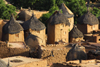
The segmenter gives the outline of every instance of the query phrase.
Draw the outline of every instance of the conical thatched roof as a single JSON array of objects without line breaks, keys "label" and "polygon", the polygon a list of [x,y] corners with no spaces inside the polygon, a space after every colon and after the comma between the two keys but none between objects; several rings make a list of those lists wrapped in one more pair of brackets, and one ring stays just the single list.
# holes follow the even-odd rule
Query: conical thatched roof
[{"label": "conical thatched roof", "polygon": [[64,14],[60,13],[60,11],[55,11],[53,15],[48,19],[48,21],[51,25],[60,24],[62,23],[70,26],[70,24],[67,18]]},{"label": "conical thatched roof", "polygon": [[44,24],[37,19],[34,15],[34,13],[32,16],[28,21],[24,22],[23,26],[24,30],[26,30],[30,29],[38,31],[42,30],[46,28]]},{"label": "conical thatched roof", "polygon": [[68,18],[74,17],[73,13],[70,11],[64,3],[62,3],[60,7],[60,8],[65,16]]},{"label": "conical thatched roof", "polygon": [[75,38],[79,38],[84,37],[82,32],[78,29],[76,25],[75,24],[72,30],[71,30],[69,34],[70,34],[70,37]]},{"label": "conical thatched roof", "polygon": [[6,63],[2,60],[0,58],[0,67],[7,67]]},{"label": "conical thatched roof", "polygon": [[32,15],[32,11],[29,9],[27,10],[21,10],[21,12],[17,15],[20,16],[16,19],[19,20],[26,21],[30,19]]},{"label": "conical thatched roof", "polygon": [[85,52],[80,48],[78,44],[75,44],[72,48],[72,50],[71,48],[67,54],[66,59],[67,61],[72,60],[86,60],[87,58],[87,56]]},{"label": "conical thatched roof", "polygon": [[8,34],[13,34],[18,33],[23,30],[22,26],[18,23],[19,22],[15,20],[13,15],[11,15],[10,21],[7,22],[3,27],[3,33],[7,34],[10,33]]},{"label": "conical thatched roof", "polygon": [[78,24],[87,24],[92,25],[99,24],[99,22],[98,18],[88,11],[78,19]]}]

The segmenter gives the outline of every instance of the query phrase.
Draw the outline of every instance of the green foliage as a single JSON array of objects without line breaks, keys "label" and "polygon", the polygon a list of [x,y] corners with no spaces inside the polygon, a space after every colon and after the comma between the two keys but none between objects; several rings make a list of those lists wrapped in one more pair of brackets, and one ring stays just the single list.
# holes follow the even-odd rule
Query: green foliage
[{"label": "green foliage", "polygon": [[9,4],[6,5],[3,0],[0,0],[0,18],[3,19],[10,19],[10,15],[13,13],[15,15],[16,15],[16,11],[15,13],[16,10],[16,7],[12,5],[7,5]]},{"label": "green foliage", "polygon": [[59,6],[65,1],[62,0],[56,0],[56,4]]},{"label": "green foliage", "polygon": [[[66,4],[66,6],[68,6],[69,9],[70,9],[74,14],[75,15],[75,18],[74,19],[75,19],[75,24],[77,24],[77,19],[81,16],[87,11],[87,7],[86,8],[85,1],[84,0],[54,0],[52,2],[54,6],[52,6],[52,8],[49,10],[49,13],[43,15],[42,18],[40,18],[42,22],[45,22],[54,13],[55,10],[59,10],[59,8],[57,8],[57,5],[60,6],[62,2],[63,3],[64,2]],[[54,1],[55,1],[55,2]],[[55,7],[56,6],[56,7]],[[56,9],[57,8],[57,9]]]},{"label": "green foliage", "polygon": [[0,0],[0,4],[4,4],[6,3],[2,0]]},{"label": "green foliage", "polygon": [[99,17],[100,15],[100,9],[99,9],[95,7],[94,7],[92,11],[90,12],[93,14],[97,17]]},{"label": "green foliage", "polygon": [[46,20],[49,19],[52,14],[57,10],[59,10],[58,6],[55,4],[56,5],[52,6],[53,7],[49,9],[49,13],[45,14],[41,15],[43,16],[38,20],[42,21],[47,27]]},{"label": "green foliage", "polygon": [[[69,9],[74,13],[75,24],[77,24],[77,19],[84,14],[87,10],[86,4],[85,4],[87,0],[11,0],[12,4],[19,8],[22,7],[26,8],[31,7],[32,9],[39,10],[49,10],[49,13],[43,15],[40,19],[43,23],[53,14],[55,10],[59,10],[58,6],[62,5],[60,4],[64,2]],[[100,15],[99,12],[100,12],[98,8],[93,8],[92,12],[91,10],[90,10],[92,13],[98,17]],[[100,1],[100,0],[90,0],[93,1]]]},{"label": "green foliage", "polygon": [[31,7],[31,9],[40,10],[49,10],[51,8],[52,4],[52,0],[10,0],[12,4],[18,8],[22,7],[25,8]]},{"label": "green foliage", "polygon": [[77,24],[77,19],[81,16],[87,11],[87,6],[86,8],[85,1],[83,0],[67,0],[66,2],[66,6],[68,6],[68,7],[74,14],[75,24]]}]

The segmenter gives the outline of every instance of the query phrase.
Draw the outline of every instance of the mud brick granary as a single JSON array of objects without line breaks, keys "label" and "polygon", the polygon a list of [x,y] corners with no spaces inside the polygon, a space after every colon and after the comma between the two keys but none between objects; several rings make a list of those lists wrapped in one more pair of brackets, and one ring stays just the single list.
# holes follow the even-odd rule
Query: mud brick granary
[{"label": "mud brick granary", "polygon": [[69,34],[70,42],[77,42],[83,40],[83,36],[84,37],[82,32],[78,29],[76,25],[75,24],[72,30],[71,30]]},{"label": "mud brick granary", "polygon": [[88,11],[78,19],[78,23],[77,26],[80,31],[84,34],[90,33],[96,30],[99,30],[99,22],[98,18]]},{"label": "mud brick granary", "polygon": [[67,18],[64,14],[60,13],[60,11],[55,11],[53,15],[48,19],[47,33],[47,39],[49,44],[54,44],[61,41],[67,43],[69,42],[69,28],[70,24]]},{"label": "mud brick granary", "polygon": [[3,41],[16,42],[24,42],[24,32],[22,27],[18,22],[18,20],[17,22],[12,14],[10,20],[11,21],[8,21],[3,27],[3,31],[2,29],[3,33],[2,39]]},{"label": "mud brick granary", "polygon": [[46,36],[45,32],[46,28],[44,24],[37,19],[34,15],[34,13],[32,16],[28,21],[24,22],[23,27],[25,31],[25,39],[29,34],[30,32],[31,34],[36,36],[40,38],[42,40],[39,40],[39,44],[42,45],[44,45],[45,47],[46,43]]},{"label": "mud brick granary", "polygon": [[74,15],[70,9],[63,3],[62,3],[60,7],[60,8],[65,16],[68,18],[70,25],[70,29],[71,31],[74,25]]}]

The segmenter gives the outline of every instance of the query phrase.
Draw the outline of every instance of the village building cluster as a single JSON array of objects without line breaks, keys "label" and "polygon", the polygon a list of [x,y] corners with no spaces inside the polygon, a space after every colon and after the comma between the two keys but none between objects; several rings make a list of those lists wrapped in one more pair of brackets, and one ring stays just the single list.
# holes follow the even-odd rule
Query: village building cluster
[{"label": "village building cluster", "polygon": [[[5,23],[1,20],[0,21],[0,40],[1,38],[0,46],[1,52],[0,50],[0,57],[3,58],[0,62],[0,64],[5,64],[1,67],[7,67],[6,65],[13,67],[65,67],[70,67],[71,60],[79,60],[79,62],[78,64],[82,62],[83,60],[87,60],[88,58],[87,53],[90,49],[88,50],[84,49],[86,48],[81,45],[88,42],[100,43],[99,22],[98,18],[88,11],[78,19],[77,24],[78,25],[74,25],[74,15],[68,7],[63,3],[62,3],[60,7],[61,11],[62,9],[62,13],[59,11],[55,11],[46,22],[47,24],[47,29],[46,26],[42,22],[38,20],[34,12],[30,8],[28,9],[22,9],[21,7],[21,12],[18,14],[19,18],[17,18],[17,21],[14,17],[13,14],[11,15],[10,20]],[[66,62],[64,66],[64,63],[62,62]],[[26,57],[22,57],[22,56],[26,56]],[[96,63],[95,61],[92,63]],[[74,66],[72,63],[72,67]],[[5,61],[6,63],[2,62]],[[6,52],[2,52],[2,51],[4,51]],[[28,57],[30,57],[32,58],[28,58]],[[58,65],[61,64],[61,66]],[[47,35],[46,33],[47,30]],[[70,61],[68,62],[65,61]],[[54,66],[53,64],[54,62]],[[82,64],[84,64],[83,62]],[[15,57],[12,57],[13,56]],[[7,58],[8,57],[10,58]],[[37,58],[39,59],[36,59]],[[75,62],[76,64],[76,61]],[[13,63],[14,62],[16,63]],[[60,64],[57,64],[58,63]]]}]

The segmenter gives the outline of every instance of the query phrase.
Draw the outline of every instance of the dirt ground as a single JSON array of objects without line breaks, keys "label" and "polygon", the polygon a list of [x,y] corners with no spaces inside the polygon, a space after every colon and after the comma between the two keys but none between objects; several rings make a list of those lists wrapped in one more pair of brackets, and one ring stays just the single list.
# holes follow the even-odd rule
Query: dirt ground
[{"label": "dirt ground", "polygon": [[71,48],[72,47],[68,46],[62,45],[63,46],[50,47],[42,47],[41,50],[42,50],[41,54],[40,54],[42,59],[47,59],[47,64],[51,66],[53,63],[59,63],[66,62],[66,58],[67,54]]}]

